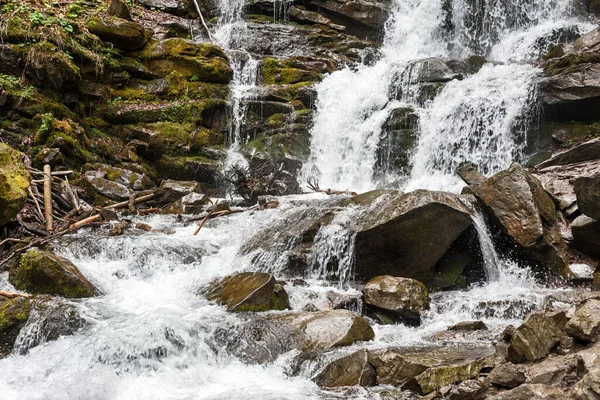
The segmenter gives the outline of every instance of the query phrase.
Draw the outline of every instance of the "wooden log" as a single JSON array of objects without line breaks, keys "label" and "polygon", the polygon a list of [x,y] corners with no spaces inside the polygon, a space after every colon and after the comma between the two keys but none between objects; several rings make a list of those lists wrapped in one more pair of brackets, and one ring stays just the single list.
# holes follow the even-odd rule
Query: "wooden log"
[{"label": "wooden log", "polygon": [[77,229],[81,227],[97,220],[101,218],[101,214],[97,214],[83,219],[77,222],[72,224],[69,226],[69,230]]},{"label": "wooden log", "polygon": [[[134,203],[137,204],[153,199],[155,195],[154,193],[146,195],[142,196],[141,196],[135,199]],[[127,207],[129,204],[129,200],[110,205],[103,208],[109,209],[113,209]]]},{"label": "wooden log", "polygon": [[10,293],[5,291],[1,291],[0,289],[0,296],[7,297],[5,298],[12,299],[18,297],[20,297],[29,298],[31,295],[24,293]]},{"label": "wooden log", "polygon": [[51,167],[47,163],[44,167],[44,204],[46,224],[46,230],[50,232],[53,228],[52,203],[51,178]]}]

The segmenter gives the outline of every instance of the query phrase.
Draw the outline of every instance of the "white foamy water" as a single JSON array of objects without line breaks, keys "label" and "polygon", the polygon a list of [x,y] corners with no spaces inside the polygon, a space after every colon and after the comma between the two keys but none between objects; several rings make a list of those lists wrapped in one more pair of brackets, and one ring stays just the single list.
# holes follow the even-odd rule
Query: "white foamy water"
[{"label": "white foamy water", "polygon": [[[311,156],[303,171],[303,177],[317,179],[323,187],[346,188],[361,191],[376,187],[378,182],[374,179],[378,145],[383,134],[381,128],[394,104],[395,87],[404,87],[403,92],[415,92],[418,81],[413,75],[393,73],[400,68],[407,68],[413,61],[434,57],[464,58],[474,54],[484,55],[494,62],[509,63],[505,65],[487,65],[474,75],[461,81],[453,81],[444,85],[434,101],[416,101],[418,96],[403,96],[401,100],[414,108],[421,120],[417,129],[418,143],[413,151],[410,176],[397,179],[398,185],[405,181],[407,190],[418,188],[458,190],[461,185],[454,175],[454,168],[463,161],[472,161],[485,174],[490,175],[508,166],[511,161],[522,159],[525,140],[535,121],[533,109],[536,100],[533,78],[539,71],[530,65],[523,65],[547,51],[552,44],[570,40],[576,35],[592,28],[589,22],[576,18],[573,3],[569,1],[541,0],[524,0],[514,3],[493,1],[475,2],[464,0],[450,2],[452,9],[445,9],[441,0],[409,1],[394,1],[381,51],[383,55],[373,66],[361,66],[332,73],[318,85],[317,111],[311,139]],[[389,183],[389,177],[379,182]]]}]

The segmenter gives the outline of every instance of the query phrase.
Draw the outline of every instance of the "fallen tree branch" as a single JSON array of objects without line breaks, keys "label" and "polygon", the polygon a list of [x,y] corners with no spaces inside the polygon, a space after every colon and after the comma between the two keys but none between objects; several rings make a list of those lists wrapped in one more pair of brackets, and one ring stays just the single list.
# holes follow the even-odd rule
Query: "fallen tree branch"
[{"label": "fallen tree branch", "polygon": [[210,216],[214,214],[212,211],[208,213],[204,218],[197,229],[194,233],[194,235],[197,235],[205,223],[210,217]]},{"label": "fallen tree branch", "polygon": [[[113,204],[103,208],[107,209],[116,209],[121,208],[128,207],[130,203],[130,199],[122,202]],[[152,193],[147,195],[146,195],[138,197],[139,198],[134,199],[134,204],[139,204],[149,200],[153,199],[155,195],[156,194]]]},{"label": "fallen tree branch", "polygon": [[324,193],[328,195],[336,195],[347,194],[352,196],[356,196],[357,194],[358,193],[352,191],[346,190],[334,190],[329,188],[327,189],[321,189],[316,181],[312,180],[307,180],[307,185],[311,190],[315,192]]},{"label": "fallen tree branch", "polygon": [[30,294],[22,293],[10,293],[5,291],[1,291],[0,289],[0,296],[2,296],[6,298],[11,299],[19,297],[20,297],[28,298],[32,296]]}]

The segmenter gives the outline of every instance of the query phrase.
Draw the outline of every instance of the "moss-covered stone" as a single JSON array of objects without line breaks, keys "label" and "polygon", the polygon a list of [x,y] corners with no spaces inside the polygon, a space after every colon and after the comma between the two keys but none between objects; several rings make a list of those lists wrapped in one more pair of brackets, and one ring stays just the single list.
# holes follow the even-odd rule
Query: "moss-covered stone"
[{"label": "moss-covered stone", "polygon": [[248,148],[265,154],[270,159],[276,162],[282,162],[285,158],[290,156],[295,157],[301,160],[306,160],[310,153],[310,140],[308,136],[303,134],[285,133],[277,134],[271,136],[263,135],[258,136],[247,144]]},{"label": "moss-covered stone", "polygon": [[233,78],[233,72],[222,49],[211,44],[199,43],[179,38],[172,38],[153,42],[139,53],[139,57],[146,60],[146,64],[150,70],[162,76],[175,72],[188,79],[192,79],[199,82],[228,83]]},{"label": "moss-covered stone", "polygon": [[261,65],[261,71],[264,84],[296,84],[302,82],[315,82],[321,79],[321,75],[317,72],[296,67],[290,67],[290,65],[297,65],[292,62],[280,61],[273,58],[266,58]]},{"label": "moss-covered stone", "polygon": [[86,26],[90,32],[96,35],[103,41],[112,43],[117,48],[128,51],[143,48],[154,32],[145,30],[143,26],[137,23],[110,16],[103,17],[93,17],[87,21]]},{"label": "moss-covered stone", "polygon": [[21,328],[28,319],[31,306],[28,300],[23,297],[17,297],[10,300],[5,300],[0,302],[0,358],[9,355],[12,350],[15,340],[18,335]]},{"label": "moss-covered stone", "polygon": [[36,249],[32,249],[21,256],[18,262],[13,265],[9,272],[9,280],[17,289],[33,293],[58,295],[71,298],[90,297],[96,295],[97,291],[94,287],[69,260],[55,255],[49,252],[43,251]]},{"label": "moss-covered stone", "polygon": [[27,190],[30,184],[30,176],[21,160],[20,153],[4,143],[0,143],[0,228],[13,219],[25,204],[27,197]]}]

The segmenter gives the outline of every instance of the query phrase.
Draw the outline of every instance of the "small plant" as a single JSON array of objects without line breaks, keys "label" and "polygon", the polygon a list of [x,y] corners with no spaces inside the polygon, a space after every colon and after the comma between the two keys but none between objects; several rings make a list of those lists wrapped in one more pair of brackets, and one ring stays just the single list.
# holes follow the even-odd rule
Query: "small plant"
[{"label": "small plant", "polygon": [[67,12],[66,16],[69,18],[74,19],[78,18],[84,11],[82,7],[77,3],[71,3],[67,8]]},{"label": "small plant", "polygon": [[38,133],[42,138],[54,128],[54,118],[52,113],[46,113],[48,114],[43,114],[41,117],[41,122],[40,126],[38,130]]},{"label": "small plant", "polygon": [[200,77],[198,75],[194,75],[188,79],[190,80],[188,81],[193,82],[198,82],[200,81]]},{"label": "small plant", "polygon": [[67,32],[72,33],[74,32],[73,26],[69,23],[66,21],[62,20],[58,22]]},{"label": "small plant", "polygon": [[31,23],[31,24],[35,26],[44,24],[46,19],[44,15],[40,11],[36,10],[29,14],[29,19]]}]

